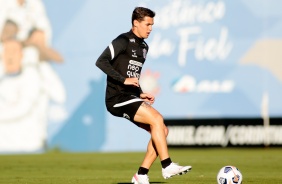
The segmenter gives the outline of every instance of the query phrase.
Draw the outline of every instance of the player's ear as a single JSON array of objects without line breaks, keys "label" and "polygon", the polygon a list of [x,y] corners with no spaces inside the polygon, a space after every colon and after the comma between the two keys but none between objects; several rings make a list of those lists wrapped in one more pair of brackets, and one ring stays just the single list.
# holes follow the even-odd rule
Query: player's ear
[{"label": "player's ear", "polygon": [[134,20],[133,23],[134,27],[137,27],[139,23],[137,20]]}]

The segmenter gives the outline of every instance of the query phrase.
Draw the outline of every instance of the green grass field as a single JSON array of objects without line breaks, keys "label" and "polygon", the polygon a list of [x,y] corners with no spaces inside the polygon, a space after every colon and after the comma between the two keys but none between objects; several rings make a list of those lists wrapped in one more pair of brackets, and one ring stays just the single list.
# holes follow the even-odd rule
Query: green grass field
[{"label": "green grass field", "polygon": [[[28,155],[0,155],[0,183],[7,184],[129,184],[133,175],[137,170],[145,153],[71,153],[49,152],[44,154]],[[185,149],[170,149],[170,154],[173,161],[193,166],[192,171],[185,175],[180,176],[176,176],[168,180],[164,180],[161,175],[161,169],[159,159],[154,163],[149,173],[150,183],[185,184],[216,184],[216,174],[223,165],[234,165],[238,167],[243,175],[243,183],[266,184],[277,184],[282,183],[282,148],[203,148],[199,149],[189,148]]]}]

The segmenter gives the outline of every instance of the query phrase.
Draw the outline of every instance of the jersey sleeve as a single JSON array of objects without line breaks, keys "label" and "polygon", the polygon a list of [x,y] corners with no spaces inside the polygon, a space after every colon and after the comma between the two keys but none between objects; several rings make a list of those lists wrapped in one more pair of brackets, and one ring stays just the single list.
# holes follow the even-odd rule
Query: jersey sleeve
[{"label": "jersey sleeve", "polygon": [[121,53],[125,51],[127,47],[128,43],[128,39],[127,38],[123,36],[119,36],[111,42],[111,43],[102,53],[99,57],[96,62],[96,66],[99,68],[106,74],[112,78],[122,83],[124,83],[124,82],[126,78],[124,77],[116,71],[113,67],[111,63],[112,60]]}]

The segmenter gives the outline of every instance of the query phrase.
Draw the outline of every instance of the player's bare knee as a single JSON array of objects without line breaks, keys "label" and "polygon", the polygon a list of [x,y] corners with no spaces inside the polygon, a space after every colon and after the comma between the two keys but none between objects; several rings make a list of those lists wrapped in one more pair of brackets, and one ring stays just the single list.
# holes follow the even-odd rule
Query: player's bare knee
[{"label": "player's bare knee", "polygon": [[155,118],[155,122],[156,121],[159,123],[164,124],[164,120],[162,115],[159,113],[157,113],[154,118]]},{"label": "player's bare knee", "polygon": [[154,121],[156,124],[157,125],[161,127],[165,126],[164,125],[163,115],[162,117],[162,115],[158,113],[158,115],[157,113],[154,117]]}]

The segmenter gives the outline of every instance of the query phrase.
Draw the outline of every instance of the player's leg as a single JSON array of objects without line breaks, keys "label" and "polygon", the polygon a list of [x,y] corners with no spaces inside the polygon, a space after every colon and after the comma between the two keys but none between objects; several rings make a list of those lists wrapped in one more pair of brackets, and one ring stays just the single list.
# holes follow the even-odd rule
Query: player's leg
[{"label": "player's leg", "polygon": [[149,125],[150,127],[151,138],[156,150],[160,158],[160,160],[163,160],[169,158],[168,150],[167,146],[166,137],[166,133],[165,131],[166,127],[164,123],[162,115],[150,105],[144,102],[141,105],[137,111],[134,117],[134,121],[144,124]]},{"label": "player's leg", "polygon": [[134,175],[132,179],[132,183],[137,184],[141,184],[139,183],[145,184],[149,184],[149,180],[148,175],[149,169],[154,161],[155,161],[158,156],[157,152],[153,144],[153,142],[151,138],[150,140],[147,147],[147,151],[144,159],[141,165],[138,170],[138,172]]},{"label": "player's leg", "polygon": [[151,138],[150,140],[147,147],[147,151],[144,158],[142,163],[141,166],[141,167],[146,168],[150,168],[151,166],[158,156],[158,154],[154,144]]},{"label": "player's leg", "polygon": [[[152,140],[153,139],[150,139],[147,147],[147,151],[145,155],[144,159],[141,165],[141,167],[146,168],[150,168],[151,166],[158,156],[158,154],[155,146]],[[141,124],[140,127],[146,130],[150,133],[151,133],[150,126],[150,125],[145,124]],[[168,130],[166,126],[164,128],[166,138],[168,134]]]},{"label": "player's leg", "polygon": [[164,125],[163,118],[160,113],[148,104],[144,102],[140,99],[131,95],[126,95],[122,94],[119,96],[117,96],[113,99],[107,100],[106,103],[108,111],[112,114],[119,117],[124,117],[128,119],[133,122],[138,122],[142,124],[138,125],[151,133],[151,140],[148,144],[148,149],[144,159],[142,163],[142,167],[139,168],[143,174],[136,173],[132,179],[132,183],[136,183],[149,184],[149,180],[147,174],[150,167],[159,154],[162,166],[162,170],[164,178],[168,178],[172,176],[177,174],[181,174],[188,171],[192,167],[188,166],[179,166],[171,162],[169,155],[166,141],[166,137],[168,133],[167,127]]},{"label": "player's leg", "polygon": [[[155,144],[153,140],[153,135],[154,130],[156,132],[154,135],[157,135],[158,138],[162,138],[162,136],[164,136],[164,140],[160,139],[155,140],[157,141],[159,140],[164,142],[165,150],[164,148],[166,154],[162,157],[169,158],[168,153],[166,141],[166,137],[168,133],[168,128],[164,125],[162,117],[156,110],[146,103],[142,103],[134,117],[134,121],[137,122],[143,122],[138,126],[148,131],[152,136],[152,137],[149,142],[147,147],[147,151],[144,159],[137,173],[133,176],[132,181],[132,183],[137,183],[135,184],[141,183],[148,184],[149,182],[148,176],[147,176],[149,169],[158,156],[159,155]],[[151,109],[152,112],[145,112],[145,115],[140,114],[140,109],[144,108],[142,107],[146,108]],[[148,116],[148,120],[149,119],[155,120],[153,121],[148,122],[150,123],[142,123],[146,121],[142,116]],[[161,126],[158,126],[154,125],[156,124],[150,122],[156,122]],[[161,131],[163,131],[159,135],[157,134]]]},{"label": "player's leg", "polygon": [[144,168],[148,170],[159,154],[161,160],[163,177],[166,179],[171,177],[175,175],[179,175],[184,174],[191,170],[191,166],[179,166],[176,164],[171,162],[168,151],[167,145],[166,138],[168,134],[168,130],[164,123],[161,114],[152,107],[146,103],[143,103],[139,108],[134,118],[135,121],[142,123],[141,128],[148,130],[148,128],[143,128],[149,125],[149,131],[152,137],[149,142],[146,154],[144,159],[140,168]]}]

